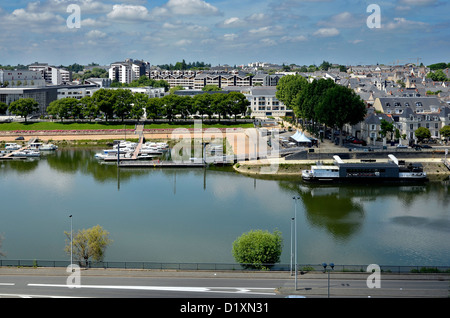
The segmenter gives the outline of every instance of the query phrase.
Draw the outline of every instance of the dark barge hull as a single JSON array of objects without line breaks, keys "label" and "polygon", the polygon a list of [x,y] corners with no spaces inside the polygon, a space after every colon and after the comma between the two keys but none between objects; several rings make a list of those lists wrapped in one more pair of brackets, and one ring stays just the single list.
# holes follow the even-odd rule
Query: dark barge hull
[{"label": "dark barge hull", "polygon": [[341,183],[346,184],[387,184],[385,183],[392,184],[412,184],[410,183],[418,184],[427,182],[428,178],[394,178],[382,178],[366,177],[368,178],[361,177],[325,178],[318,178],[312,177],[314,178],[303,178],[302,180],[307,183],[324,184],[337,184]]}]

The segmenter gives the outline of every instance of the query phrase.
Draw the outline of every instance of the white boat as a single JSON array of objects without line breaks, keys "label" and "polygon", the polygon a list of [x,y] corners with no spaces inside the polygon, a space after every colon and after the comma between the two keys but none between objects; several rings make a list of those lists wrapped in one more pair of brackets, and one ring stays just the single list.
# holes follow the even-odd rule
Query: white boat
[{"label": "white boat", "polygon": [[44,144],[39,142],[35,142],[30,144],[30,149],[38,150],[43,151],[51,151],[59,149],[57,148],[59,147],[55,145],[50,143],[48,144]]},{"label": "white boat", "polygon": [[22,146],[21,146],[16,143],[6,143],[5,146],[5,150],[9,150],[13,151],[18,150],[22,148]]},{"label": "white boat", "polygon": [[320,183],[333,182],[347,182],[354,183],[363,182],[367,183],[384,182],[423,182],[428,180],[426,172],[424,172],[421,164],[413,164],[405,165],[405,163],[400,161],[393,155],[389,155],[390,160],[386,163],[371,163],[367,162],[355,163],[344,163],[339,156],[334,156],[335,161],[333,165],[327,165],[319,164],[312,166],[310,170],[302,170],[302,179],[307,182],[316,182]]},{"label": "white boat", "polygon": [[40,157],[40,152],[35,150],[24,150],[22,151],[18,151],[13,154],[14,157]]}]

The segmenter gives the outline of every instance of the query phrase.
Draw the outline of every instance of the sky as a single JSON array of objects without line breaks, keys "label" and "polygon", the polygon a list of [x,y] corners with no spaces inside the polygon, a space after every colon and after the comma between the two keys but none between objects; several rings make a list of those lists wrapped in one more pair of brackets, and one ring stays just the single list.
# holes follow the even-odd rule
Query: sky
[{"label": "sky", "polygon": [[[156,0],[68,0],[12,1],[0,0],[0,65],[28,64],[38,62],[54,65],[63,65],[96,63],[106,65],[129,58],[148,61],[153,65],[175,63],[184,59],[187,63],[199,61],[216,65],[239,65],[257,62],[266,62],[278,64],[319,65],[324,61],[345,65],[352,65],[422,63],[426,65],[441,62],[450,62],[450,0],[343,0]],[[369,9],[371,5],[376,5],[378,9]]]}]

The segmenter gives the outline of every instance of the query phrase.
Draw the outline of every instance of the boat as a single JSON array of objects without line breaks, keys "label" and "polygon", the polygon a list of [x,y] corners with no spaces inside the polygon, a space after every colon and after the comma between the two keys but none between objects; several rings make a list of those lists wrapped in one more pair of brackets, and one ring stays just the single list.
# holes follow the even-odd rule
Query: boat
[{"label": "boat", "polygon": [[21,151],[17,151],[12,154],[13,157],[40,157],[40,152],[35,150],[23,150]]},{"label": "boat", "polygon": [[45,151],[53,151],[58,149],[58,146],[55,145],[50,143],[46,144],[38,142],[33,142],[35,143],[31,143],[29,148],[34,150]]},{"label": "boat", "polygon": [[311,170],[302,170],[302,178],[305,182],[318,183],[367,183],[390,182],[424,182],[428,180],[426,173],[423,170],[422,164],[418,163],[410,164],[406,165],[404,161],[400,161],[394,156],[390,154],[388,162],[372,162],[346,163],[338,156],[334,156],[334,165],[325,165],[319,162],[315,165],[311,166]]},{"label": "boat", "polygon": [[5,150],[8,150],[13,151],[18,150],[22,148],[23,147],[16,143],[6,143],[5,146]]}]

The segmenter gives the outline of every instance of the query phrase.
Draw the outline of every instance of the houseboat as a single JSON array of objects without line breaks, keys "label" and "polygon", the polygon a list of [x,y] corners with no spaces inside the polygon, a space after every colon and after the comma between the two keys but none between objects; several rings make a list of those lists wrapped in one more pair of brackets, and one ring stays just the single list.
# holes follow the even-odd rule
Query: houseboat
[{"label": "houseboat", "polygon": [[411,164],[406,165],[404,161],[399,161],[394,155],[389,155],[389,162],[372,162],[346,163],[338,156],[334,156],[334,165],[325,165],[320,163],[311,167],[311,170],[302,170],[302,178],[305,182],[326,183],[361,183],[396,182],[424,182],[428,180],[421,164]]}]

